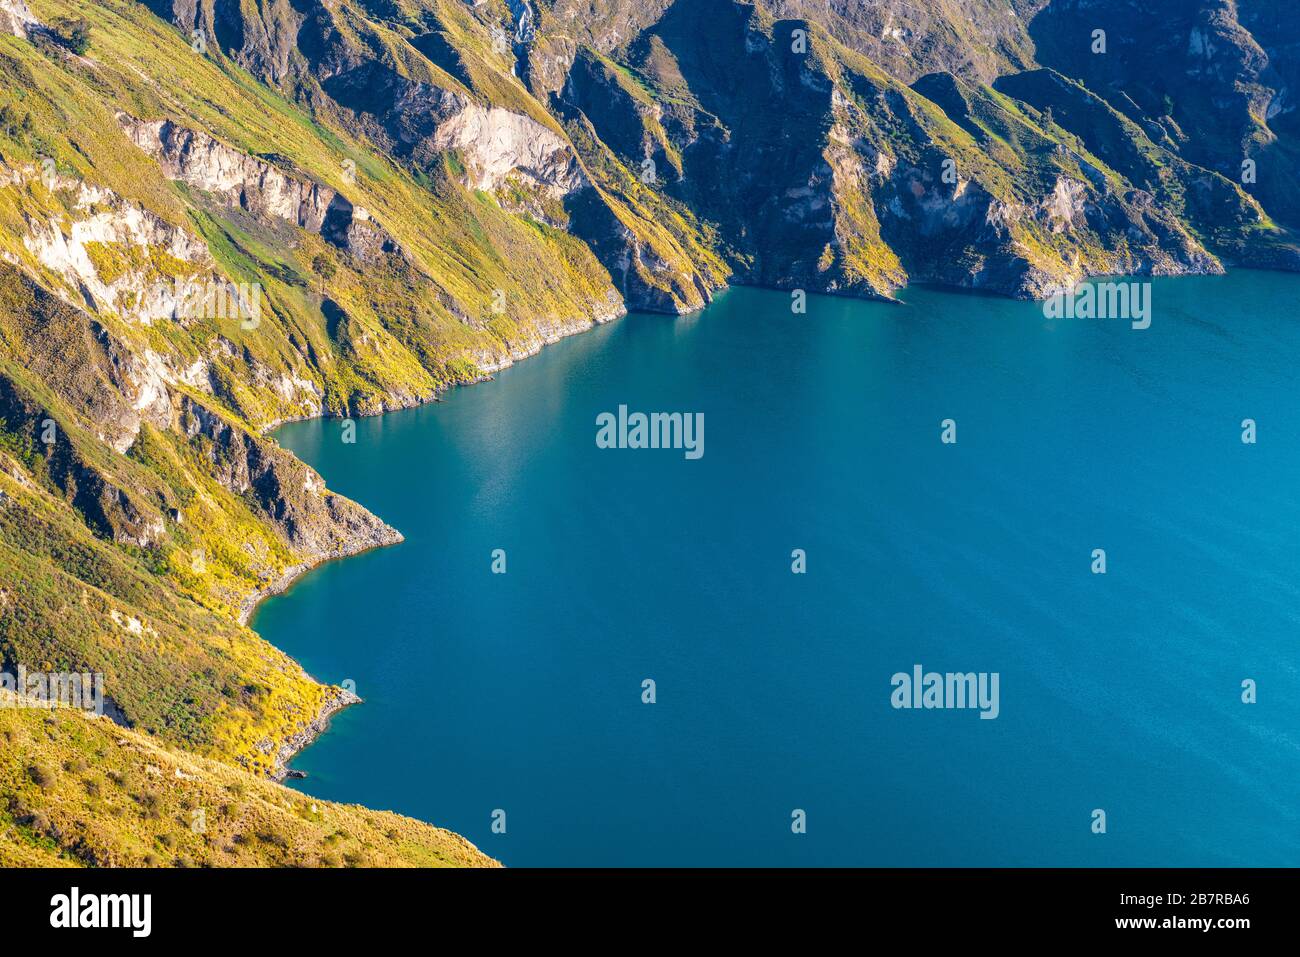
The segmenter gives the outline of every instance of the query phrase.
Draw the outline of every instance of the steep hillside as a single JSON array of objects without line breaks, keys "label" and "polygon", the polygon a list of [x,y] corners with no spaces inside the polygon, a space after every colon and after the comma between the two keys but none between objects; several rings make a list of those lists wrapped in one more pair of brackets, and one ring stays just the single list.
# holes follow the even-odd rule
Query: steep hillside
[{"label": "steep hillside", "polygon": [[[1241,183],[1244,160],[1255,160],[1255,181],[1246,187],[1277,220],[1295,226],[1300,208],[1293,176],[1298,161],[1295,94],[1297,26],[1293,4],[1269,0],[1238,4],[1229,0],[1189,3],[1178,0],[1101,0],[1090,3],[1053,3],[1031,23],[1041,62],[1082,81],[1089,89],[1142,127],[1149,139],[1190,162]],[[1094,31],[1105,31],[1105,53],[1095,53]]]},{"label": "steep hillside", "polygon": [[0,866],[294,866],[477,867],[498,865],[455,834],[394,814],[314,800],[256,776],[212,761],[164,749],[143,735],[65,709],[45,710],[14,707],[15,697],[0,690]]},{"label": "steep hillside", "polygon": [[[888,299],[911,280],[1034,298],[1089,275],[1214,273],[1236,263],[1297,269],[1296,31],[1282,2],[1092,0],[830,0],[329,0],[0,0],[0,668],[102,673],[111,717],[184,761],[215,760],[237,771],[274,776],[351,695],[319,684],[245,626],[255,602],[319,562],[400,541],[400,531],[326,487],[321,477],[264,436],[275,423],[302,417],[371,415],[424,402],[633,308],[676,314],[700,309],[729,281]],[[25,761],[72,762],[86,735],[45,740],[23,715]],[[120,861],[128,837],[103,832],[96,853]]]},{"label": "steep hillside", "polygon": [[[863,32],[845,27],[845,9],[809,10],[805,19],[777,19],[766,6],[699,0],[673,5],[623,43],[602,52],[598,45],[578,50],[554,102],[561,115],[584,117],[611,148],[658,171],[663,191],[718,227],[719,247],[739,281],[887,297],[910,277],[1022,296],[1037,296],[1087,275],[1114,273],[1178,274],[1221,271],[1224,258],[1294,265],[1293,238],[1232,178],[1152,141],[1142,128],[1076,83],[1051,81],[1024,56],[1025,40],[990,47],[942,30],[924,58],[882,58],[898,71],[894,75],[861,52],[875,48]],[[989,63],[1028,67],[985,84],[989,65],[976,66],[976,52],[1002,52]],[[940,63],[946,69],[915,76],[920,69]],[[803,7],[790,3],[771,7],[789,12]],[[956,10],[936,3],[931,13]]]}]

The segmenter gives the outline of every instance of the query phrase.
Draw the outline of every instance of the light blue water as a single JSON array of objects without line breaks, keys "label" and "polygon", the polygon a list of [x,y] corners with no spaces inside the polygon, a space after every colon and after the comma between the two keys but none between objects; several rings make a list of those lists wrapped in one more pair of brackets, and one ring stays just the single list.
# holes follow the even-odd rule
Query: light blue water
[{"label": "light blue water", "polygon": [[[338,420],[290,424],[277,435],[330,482],[406,533],[405,544],[321,567],[260,610],[254,626],[323,681],[353,680],[365,699],[297,760],[308,794],[403,812],[456,830],[510,865],[1300,865],[1300,381],[1300,277],[1245,271],[1227,277],[1156,280],[1150,330],[1111,320],[1045,320],[1038,305],[913,287],[901,306],[812,297],[807,315],[791,315],[786,294],[737,287],[697,317],[634,316],[567,341],[439,404],[357,422],[357,444],[343,445]],[[597,449],[595,418],[624,404],[637,411],[703,411],[706,454],[696,462],[675,451]],[[974,710],[893,710],[890,677],[919,663],[928,670],[1000,673],[1000,717],[981,721]],[[957,445],[940,443],[940,420],[957,420]],[[1092,549],[1107,549],[1108,574],[1090,573]],[[808,574],[791,574],[791,549],[807,550]],[[1258,420],[1258,444],[1241,443],[1241,420]],[[508,574],[490,573],[492,549],[506,549]],[[1258,704],[1241,703],[1244,678],[1258,682]],[[642,679],[657,681],[657,704],[641,703]],[[794,808],[807,811],[807,834],[791,833]],[[1094,808],[1106,810],[1107,834],[1090,832]],[[491,833],[493,810],[506,810],[506,834]]]}]

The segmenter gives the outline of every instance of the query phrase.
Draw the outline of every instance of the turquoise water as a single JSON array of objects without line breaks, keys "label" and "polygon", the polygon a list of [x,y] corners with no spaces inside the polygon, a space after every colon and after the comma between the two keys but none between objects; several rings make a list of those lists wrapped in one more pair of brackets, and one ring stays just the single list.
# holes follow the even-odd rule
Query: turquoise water
[{"label": "turquoise water", "polygon": [[[806,315],[791,315],[787,294],[737,287],[696,317],[634,316],[567,341],[439,404],[357,422],[357,444],[344,445],[337,419],[286,425],[278,439],[406,535],[406,543],[321,567],[260,609],[254,627],[324,681],[352,680],[365,700],[295,761],[310,795],[397,810],[458,831],[509,865],[1300,865],[1300,483],[1300,277],[1242,271],[1227,277],[1156,280],[1150,329],[1115,320],[1045,320],[1039,305],[912,287],[902,307],[813,296]],[[998,673],[1000,716],[982,721],[975,710],[894,710],[890,677],[919,663],[927,670]],[[704,412],[705,455],[693,462],[676,450],[597,449],[596,416],[618,409]],[[957,421],[957,444],[940,443],[942,419]],[[791,574],[792,549],[807,551],[807,574]],[[1258,443],[1242,444],[1242,419],[1258,422]],[[1091,573],[1093,548],[1106,549],[1107,574]],[[1246,678],[1258,682],[1258,703],[1241,702]],[[644,678],[656,681],[657,703],[641,703]],[[496,548],[506,550],[507,574],[490,572]],[[1106,811],[1106,834],[1092,834],[1093,809]],[[793,809],[806,811],[807,833],[792,833]],[[494,810],[506,811],[506,833],[492,833]]]}]

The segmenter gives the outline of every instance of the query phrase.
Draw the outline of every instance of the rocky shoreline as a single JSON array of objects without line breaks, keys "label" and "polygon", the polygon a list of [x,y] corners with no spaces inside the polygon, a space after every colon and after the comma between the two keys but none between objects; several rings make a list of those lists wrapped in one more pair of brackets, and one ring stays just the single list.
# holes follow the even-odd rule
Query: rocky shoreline
[{"label": "rocky shoreline", "polygon": [[337,553],[326,555],[290,566],[283,571],[280,576],[263,587],[250,592],[241,602],[237,618],[240,624],[247,626],[256,610],[263,600],[284,593],[304,574],[328,562],[356,556],[368,551],[401,543],[406,539],[402,534],[389,526],[384,526],[385,532],[379,533],[366,540],[342,547]]},{"label": "rocky shoreline", "polygon": [[328,729],[333,716],[345,708],[361,703],[363,699],[346,689],[335,686],[326,686],[326,698],[316,716],[305,728],[291,736],[280,745],[275,757],[275,767],[269,776],[279,783],[288,778],[305,778],[306,773],[289,771],[287,765],[293,758],[311,744]]},{"label": "rocky shoreline", "polygon": [[[381,531],[344,546],[339,551],[290,566],[265,586],[251,592],[241,601],[237,617],[240,624],[247,626],[263,600],[286,592],[301,576],[327,562],[356,556],[372,549],[398,544],[406,539],[400,532],[384,523]],[[336,686],[326,685],[326,700],[311,722],[303,729],[281,743],[275,758],[275,766],[270,775],[276,782],[306,775],[289,771],[287,764],[327,730],[333,716],[343,709],[363,702],[356,694]],[[571,336],[587,332],[627,314],[621,304],[605,314],[559,322],[521,346],[509,350],[505,358],[497,362],[480,365],[482,375],[466,385],[490,381],[494,374],[524,359],[537,355],[546,347]],[[441,394],[435,393],[425,399],[372,413],[356,413],[362,418],[438,401]],[[329,416],[322,414],[278,421],[267,425],[262,431],[262,435],[289,421],[306,421]]]},{"label": "rocky shoreline", "polygon": [[[281,782],[288,778],[306,777],[305,773],[294,773],[287,768],[288,763],[327,730],[333,716],[345,708],[363,702],[361,698],[354,693],[338,686],[324,685],[326,698],[318,712],[305,728],[282,741],[275,755],[275,765],[269,776],[274,780]],[[241,624],[247,626],[258,605],[265,599],[285,592],[296,580],[307,572],[329,561],[352,557],[375,548],[385,547],[405,541],[400,532],[385,526],[393,535],[386,540],[357,543],[356,547],[313,561],[290,566],[275,580],[266,586],[249,594],[241,604],[238,617]]]}]

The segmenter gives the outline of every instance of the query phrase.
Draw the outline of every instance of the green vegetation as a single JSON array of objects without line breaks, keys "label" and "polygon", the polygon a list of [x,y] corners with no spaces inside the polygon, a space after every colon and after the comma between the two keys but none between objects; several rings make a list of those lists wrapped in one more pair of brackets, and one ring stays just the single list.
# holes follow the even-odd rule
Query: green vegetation
[{"label": "green vegetation", "polygon": [[83,56],[89,51],[91,42],[91,25],[84,17],[66,18],[55,21],[52,26],[54,34],[65,47],[78,56]]},{"label": "green vegetation", "polygon": [[[891,30],[862,4],[788,11],[765,2],[594,3],[586,17],[538,2],[536,36],[525,46],[493,42],[514,27],[508,3],[429,0],[311,5],[310,23],[295,4],[222,4],[237,30],[214,30],[213,0],[168,9],[174,24],[138,0],[32,0],[33,13],[53,30],[0,39],[0,664],[99,673],[133,733],[75,717],[0,712],[0,832],[8,821],[23,839],[0,844],[0,857],[17,863],[470,863],[429,828],[335,807],[327,825],[301,813],[301,799],[250,776],[276,773],[282,748],[299,740],[334,694],[242,624],[254,602],[306,567],[400,537],[262,434],[289,417],[373,414],[418,403],[627,308],[690,312],[729,280],[887,298],[911,277],[1029,297],[1087,273],[1215,271],[1224,260],[1296,268],[1291,172],[1300,153],[1265,125],[1270,94],[1247,55],[1169,91],[1150,65],[1111,57],[1129,73],[1079,80],[1093,68],[1043,33],[1038,64],[1026,22],[1034,4],[981,0],[952,4],[887,4]],[[1266,156],[1287,175],[1250,188],[1219,168],[1198,137],[1225,155]],[[211,290],[241,289],[243,311],[155,300],[180,279]],[[165,120],[221,151],[220,172],[203,165],[203,148],[168,155],[150,123]],[[217,809],[210,841],[177,828],[196,792]],[[1222,20],[1217,50],[1248,47],[1242,26]],[[268,165],[292,196],[262,186]]]},{"label": "green vegetation", "polygon": [[246,866],[397,867],[496,866],[494,862],[455,834],[394,814],[313,799],[220,763],[163,749],[147,737],[75,711],[17,707],[17,696],[0,690],[0,852],[0,866],[242,867]]}]

